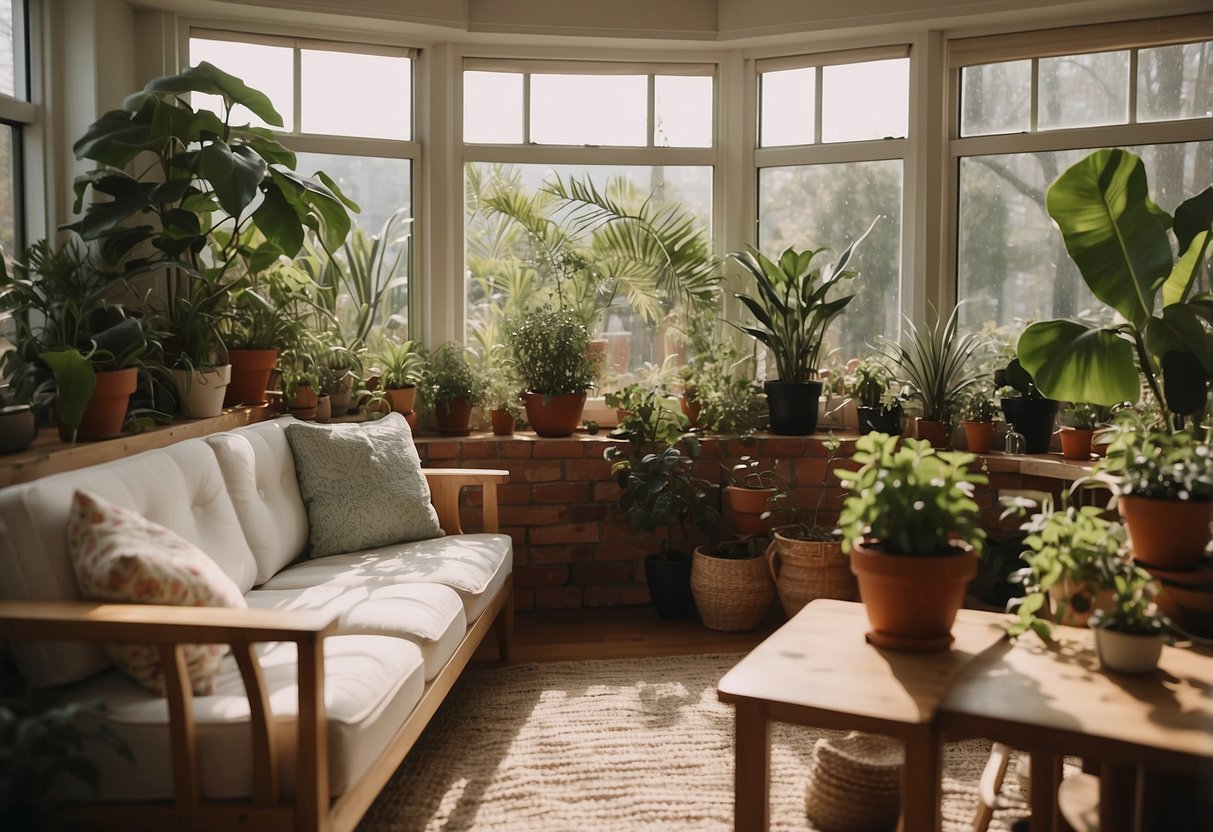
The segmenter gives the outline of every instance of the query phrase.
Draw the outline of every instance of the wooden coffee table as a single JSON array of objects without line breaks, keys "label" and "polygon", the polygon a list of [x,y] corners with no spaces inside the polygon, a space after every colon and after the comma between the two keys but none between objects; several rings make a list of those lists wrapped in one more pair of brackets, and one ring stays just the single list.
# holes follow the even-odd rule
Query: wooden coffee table
[{"label": "wooden coffee table", "polygon": [[954,680],[973,658],[1003,638],[1006,615],[962,610],[952,631],[956,641],[950,651],[926,654],[898,653],[875,648],[863,638],[870,625],[860,603],[820,600],[812,602],[741,661],[718,682],[718,699],[736,706],[735,773],[735,829],[741,832],[769,829],[770,722],[777,721],[831,729],[852,729],[899,738],[905,742],[906,756],[902,782],[904,832],[933,832],[939,828],[942,751],[935,729],[936,710]]}]

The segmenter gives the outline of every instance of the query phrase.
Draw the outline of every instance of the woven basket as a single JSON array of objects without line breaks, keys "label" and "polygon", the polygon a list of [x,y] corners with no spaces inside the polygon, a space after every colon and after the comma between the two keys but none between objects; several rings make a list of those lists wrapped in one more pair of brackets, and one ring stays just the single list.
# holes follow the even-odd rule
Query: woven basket
[{"label": "woven basket", "polygon": [[710,629],[724,631],[746,631],[756,628],[770,608],[775,594],[775,587],[763,556],[736,559],[715,557],[704,552],[704,547],[699,547],[694,551],[691,574],[691,588],[704,625]]},{"label": "woven basket", "polygon": [[771,574],[775,580],[781,604],[789,617],[793,616],[812,600],[823,598],[851,601],[858,599],[858,589],[855,577],[851,571],[849,558],[843,553],[839,542],[806,541],[785,536],[776,528],[766,554]]},{"label": "woven basket", "polygon": [[813,749],[811,771],[806,786],[805,804],[807,817],[818,828],[839,832],[861,832],[894,829],[900,816],[901,776],[904,759],[903,745],[897,740],[855,732],[843,739],[819,739]]}]

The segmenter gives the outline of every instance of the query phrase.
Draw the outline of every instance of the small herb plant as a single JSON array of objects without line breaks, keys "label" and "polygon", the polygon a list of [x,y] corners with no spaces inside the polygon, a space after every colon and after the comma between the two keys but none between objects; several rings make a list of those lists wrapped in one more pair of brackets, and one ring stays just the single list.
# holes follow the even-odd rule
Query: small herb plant
[{"label": "small herb plant", "polygon": [[433,353],[426,364],[422,381],[426,402],[431,406],[449,407],[451,402],[461,397],[468,399],[472,406],[477,406],[484,402],[486,383],[481,371],[469,360],[469,349],[454,343],[446,343]]},{"label": "small herb plant", "polygon": [[778,460],[775,460],[773,468],[769,469],[763,469],[761,463],[758,459],[746,455],[739,458],[738,462],[731,466],[727,467],[722,464],[721,468],[725,475],[728,485],[738,488],[755,489],[763,489],[778,488],[783,479],[778,473]]},{"label": "small herb plant", "polygon": [[588,352],[590,334],[583,320],[573,310],[555,310],[544,308],[523,315],[506,323],[506,342],[511,348],[518,373],[528,391],[542,394],[546,397],[568,394],[582,394],[595,384],[598,368]]},{"label": "small herb plant", "polygon": [[[771,514],[784,517],[786,521],[780,533],[787,537],[808,541],[825,542],[839,541],[842,533],[836,528],[824,528],[819,523],[820,513],[826,492],[826,483],[823,483],[810,520],[801,519],[805,510],[801,508],[786,480],[780,477],[778,481],[776,493],[770,498]],[[826,460],[825,477],[829,481],[831,465],[836,458],[842,442],[832,434],[823,444],[829,453]]]},{"label": "small herb plant", "polygon": [[1154,602],[1157,586],[1147,571],[1137,567],[1132,567],[1114,577],[1112,586],[1113,608],[1096,610],[1091,617],[1091,626],[1131,635],[1158,635],[1169,636],[1174,630],[1174,626],[1170,620],[1159,612]]},{"label": "small herb plant", "polygon": [[989,482],[985,475],[969,467],[977,458],[970,453],[937,451],[924,441],[873,433],[858,438],[853,458],[861,466],[858,471],[840,470],[835,472],[849,490],[839,519],[845,549],[862,542],[887,554],[911,555],[938,555],[952,551],[956,540],[965,541],[979,552],[985,535],[978,523],[979,507],[973,498],[975,485]]},{"label": "small herb plant", "polygon": [[489,350],[483,373],[486,385],[485,404],[489,409],[506,411],[516,419],[520,413],[520,396],[522,383],[518,376],[511,352],[504,344],[494,344]]},{"label": "small herb plant", "polygon": [[1063,426],[1079,430],[1093,430],[1100,421],[1100,416],[1096,408],[1091,405],[1083,403],[1075,403],[1062,409],[1060,413],[1060,422]]},{"label": "small herb plant", "polygon": [[1213,446],[1207,433],[1196,435],[1195,428],[1174,433],[1149,431],[1136,424],[1122,423],[1109,446],[1107,459],[1100,469],[1119,475],[1118,493],[1123,496],[1138,496],[1163,500],[1213,500]]},{"label": "small herb plant", "polygon": [[966,421],[981,423],[988,423],[993,422],[999,412],[993,401],[983,392],[972,397],[965,409],[963,416]]},{"label": "small herb plant", "polygon": [[[1115,578],[1133,569],[1124,555],[1126,536],[1122,524],[1106,519],[1101,509],[1093,506],[1078,507],[1071,504],[1064,494],[1060,508],[1055,508],[1051,495],[1041,503],[1038,511],[1029,515],[1019,528],[1028,534],[1023,543],[1026,548],[1020,558],[1027,564],[1011,576],[1011,581],[1023,584],[1025,595],[1010,602],[1008,609],[1016,613],[1018,618],[1008,627],[1008,633],[1015,637],[1031,630],[1044,640],[1051,638],[1051,622],[1045,618],[1051,591],[1056,587],[1067,590],[1057,601],[1054,617],[1062,620],[1070,609],[1080,614],[1091,612],[1096,593],[1112,586]],[[1021,498],[1005,500],[1005,516],[1024,516],[1037,503]]]},{"label": "small herb plant", "polygon": [[380,371],[380,384],[385,389],[400,389],[416,385],[424,377],[425,363],[416,344],[411,339],[399,342],[386,341],[383,346],[372,358],[372,363]]},{"label": "small herb plant", "polygon": [[613,435],[624,438],[640,437],[644,442],[671,445],[676,444],[689,428],[688,420],[675,405],[671,405],[662,386],[647,389],[639,383],[633,383],[620,390],[609,393],[603,398],[608,406],[627,412]]},{"label": "small herb plant", "polygon": [[846,389],[848,393],[856,402],[858,406],[872,408],[887,407],[887,395],[893,385],[892,376],[884,366],[870,359],[864,359],[859,362],[847,379]]}]

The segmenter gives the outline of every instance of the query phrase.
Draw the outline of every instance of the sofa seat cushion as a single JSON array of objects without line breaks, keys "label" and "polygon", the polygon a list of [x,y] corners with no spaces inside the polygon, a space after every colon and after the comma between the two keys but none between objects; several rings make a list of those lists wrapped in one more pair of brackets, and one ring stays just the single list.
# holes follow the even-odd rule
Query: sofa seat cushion
[{"label": "sofa seat cushion", "polygon": [[454,589],[463,601],[468,622],[475,622],[505,582],[512,569],[512,540],[504,534],[482,534],[457,535],[403,544],[397,544],[297,563],[286,569],[264,584],[262,589],[299,589],[324,585],[357,586],[389,585],[396,583],[439,583]]},{"label": "sofa seat cushion", "polygon": [[[325,638],[325,688],[330,788],[335,797],[357,782],[388,745],[424,693],[424,665],[419,647],[406,639],[353,635]],[[172,798],[172,767],[169,749],[167,700],[155,696],[115,670],[69,688],[66,695],[73,701],[100,699],[105,705],[105,714],[89,718],[102,720],[130,746],[135,762],[130,764],[99,743],[86,743],[85,748],[101,772],[99,797],[104,800],[136,800]],[[249,706],[234,658],[226,656],[212,694],[192,700],[197,734],[200,783],[204,798],[218,799],[248,797],[251,793],[252,771]],[[274,716],[274,737],[284,795],[294,794],[297,704],[296,647],[289,643],[270,643],[257,646]],[[97,799],[82,787],[72,786],[75,799]]]},{"label": "sofa seat cushion", "polygon": [[341,634],[389,635],[408,639],[420,648],[425,663],[427,683],[433,679],[452,657],[466,634],[467,623],[461,598],[451,588],[438,584],[405,583],[386,586],[350,586],[326,585],[299,589],[253,590],[246,597],[247,605],[255,609],[320,610],[339,616]]}]

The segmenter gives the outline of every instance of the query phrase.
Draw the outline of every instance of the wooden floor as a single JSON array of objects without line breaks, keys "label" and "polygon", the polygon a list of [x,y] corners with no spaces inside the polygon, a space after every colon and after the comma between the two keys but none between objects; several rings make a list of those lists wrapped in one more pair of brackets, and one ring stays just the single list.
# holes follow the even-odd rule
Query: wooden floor
[{"label": "wooden floor", "polygon": [[[743,653],[749,651],[785,622],[782,612],[773,611],[755,631],[741,633],[726,633],[709,630],[696,618],[683,621],[664,621],[658,618],[652,606],[520,612],[516,614],[511,662],[533,662],[628,658],[717,653]],[[495,661],[497,657],[495,638],[488,637],[476,655],[477,660]]]}]

